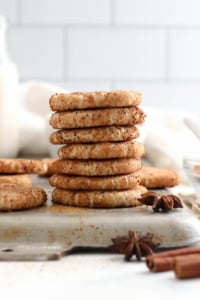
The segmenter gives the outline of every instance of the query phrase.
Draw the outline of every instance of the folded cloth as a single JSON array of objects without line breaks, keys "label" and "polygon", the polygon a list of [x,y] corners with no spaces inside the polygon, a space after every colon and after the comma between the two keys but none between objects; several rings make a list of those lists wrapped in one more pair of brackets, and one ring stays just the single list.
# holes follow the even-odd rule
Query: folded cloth
[{"label": "folded cloth", "polygon": [[179,191],[178,196],[181,197],[182,200],[187,207],[199,218],[200,218],[200,196],[194,193],[186,193],[186,191],[184,190],[181,191],[183,192]]},{"label": "folded cloth", "polygon": [[144,110],[147,115],[146,121],[142,126],[140,130],[143,131],[143,141],[146,152],[146,158],[149,163],[155,166],[169,168],[175,170],[179,174],[181,181],[179,185],[172,189],[173,193],[181,196],[184,202],[194,213],[200,217],[200,199],[189,180],[183,168],[183,159],[185,158],[200,159],[200,142],[192,132],[188,129],[184,123],[184,118],[189,118],[197,122],[198,122],[198,117],[185,111],[165,110],[146,107]]},{"label": "folded cloth", "polygon": [[20,102],[21,106],[20,121],[20,129],[19,154],[27,156],[50,156],[50,146],[48,134],[49,132],[48,126],[49,120],[48,118],[50,113],[49,99],[52,94],[62,92],[66,92],[63,88],[45,82],[37,81],[29,81],[20,84]]},{"label": "folded cloth", "polygon": [[187,158],[200,159],[200,142],[192,132],[188,129],[184,123],[184,118],[187,117],[191,118],[197,121],[197,116],[185,112],[170,110],[165,110],[150,108],[144,108],[144,110],[147,114],[147,118],[141,129],[145,132],[144,134],[144,142],[146,153],[147,160],[155,166],[162,167],[171,168],[175,170],[180,174],[183,183],[186,179],[185,173],[183,171],[183,159],[187,157]]}]

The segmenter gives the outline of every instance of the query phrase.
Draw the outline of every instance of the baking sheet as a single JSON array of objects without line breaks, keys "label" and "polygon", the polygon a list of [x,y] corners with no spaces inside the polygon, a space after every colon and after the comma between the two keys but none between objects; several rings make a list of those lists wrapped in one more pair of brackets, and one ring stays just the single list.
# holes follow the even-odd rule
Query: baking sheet
[{"label": "baking sheet", "polygon": [[42,187],[45,189],[48,195],[48,201],[46,206],[34,209],[24,211],[5,213],[0,213],[0,260],[47,260],[58,259],[79,247],[84,248],[105,248],[112,244],[111,239],[119,235],[127,235],[130,229],[140,233],[148,232],[153,233],[155,242],[160,244],[159,248],[171,248],[191,245],[200,241],[200,224],[198,219],[186,208],[175,210],[169,213],[154,213],[150,207],[143,206],[134,208],[96,209],[86,208],[68,207],[60,205],[55,205],[51,203],[51,188],[46,177],[41,177],[33,176],[34,185]]}]

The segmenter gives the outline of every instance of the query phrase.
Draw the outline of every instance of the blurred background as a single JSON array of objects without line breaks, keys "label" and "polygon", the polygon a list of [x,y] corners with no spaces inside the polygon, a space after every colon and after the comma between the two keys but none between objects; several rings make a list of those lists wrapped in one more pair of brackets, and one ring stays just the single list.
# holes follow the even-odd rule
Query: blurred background
[{"label": "blurred background", "polygon": [[8,48],[11,58],[17,65],[19,71],[20,81],[35,80],[40,80],[55,84],[70,90],[125,89],[134,89],[143,93],[143,105],[164,108],[171,108],[190,111],[200,115],[200,0],[195,0],[0,0],[0,15],[6,15],[8,23]]},{"label": "blurred background", "polygon": [[[0,74],[0,157],[15,156],[21,154],[45,155],[49,153],[55,156],[55,149],[49,142],[49,135],[52,130],[49,125],[50,110],[49,105],[49,98],[55,92],[131,89],[141,92],[143,96],[142,106],[147,114],[145,125],[141,129],[141,140],[144,142],[148,159],[158,165],[174,167],[179,159],[179,167],[182,166],[182,160],[188,152],[192,158],[191,151],[200,154],[200,143],[186,128],[184,121],[185,117],[190,114],[189,118],[200,120],[200,1],[196,0],[0,0],[0,16],[5,16],[8,24],[6,35],[7,52],[17,69],[4,58],[1,65]],[[0,54],[4,52],[1,36],[0,45]],[[161,160],[158,159],[158,147]]]}]

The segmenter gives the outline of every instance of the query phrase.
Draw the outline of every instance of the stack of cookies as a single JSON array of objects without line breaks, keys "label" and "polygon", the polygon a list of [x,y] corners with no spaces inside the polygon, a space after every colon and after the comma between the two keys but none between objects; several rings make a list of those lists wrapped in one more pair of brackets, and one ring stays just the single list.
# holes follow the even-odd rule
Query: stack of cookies
[{"label": "stack of cookies", "polygon": [[145,122],[145,113],[139,106],[141,102],[141,94],[133,91],[123,91],[103,92],[99,91],[93,92],[61,94],[54,94],[50,99],[50,107],[54,112],[51,116],[50,123],[53,128],[58,130],[53,132],[50,137],[51,144],[65,144],[57,150],[59,158],[54,164],[55,173],[50,178],[50,184],[55,188],[52,192],[52,201],[56,203],[73,206],[86,207],[127,207],[140,205],[139,199],[144,192],[146,192],[146,188],[139,185],[139,177],[138,172],[142,166],[141,158],[144,154],[144,145],[136,140],[139,136],[138,128],[134,125]]}]

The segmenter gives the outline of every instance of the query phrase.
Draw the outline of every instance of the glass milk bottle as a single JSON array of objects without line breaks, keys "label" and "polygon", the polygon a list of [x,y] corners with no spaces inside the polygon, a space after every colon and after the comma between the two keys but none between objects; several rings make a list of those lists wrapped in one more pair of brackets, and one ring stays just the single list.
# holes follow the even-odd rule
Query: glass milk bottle
[{"label": "glass milk bottle", "polygon": [[0,158],[5,157],[16,157],[18,153],[18,139],[19,129],[18,114],[19,110],[18,91],[18,74],[17,69],[14,63],[10,59],[7,52],[6,45],[6,32],[7,26],[6,19],[2,16],[0,16]]}]

